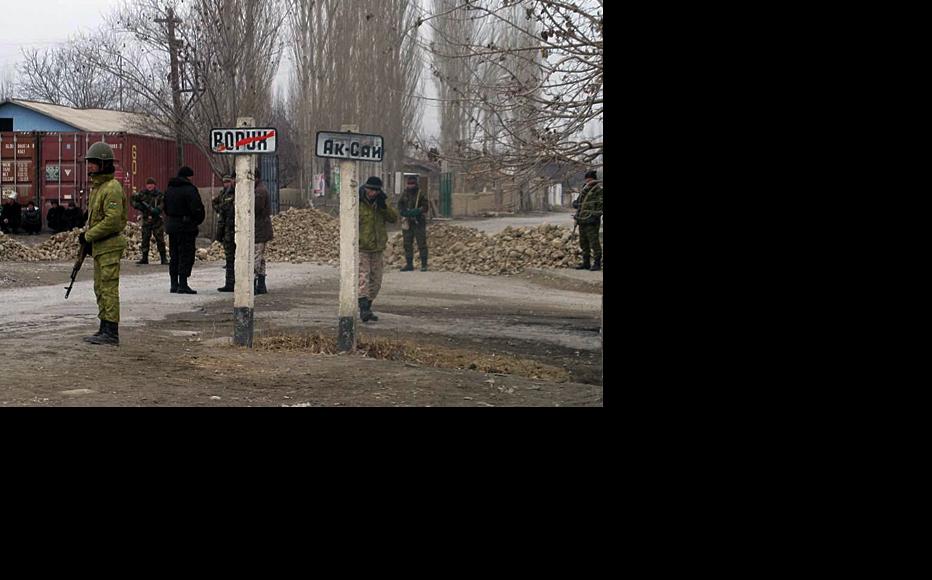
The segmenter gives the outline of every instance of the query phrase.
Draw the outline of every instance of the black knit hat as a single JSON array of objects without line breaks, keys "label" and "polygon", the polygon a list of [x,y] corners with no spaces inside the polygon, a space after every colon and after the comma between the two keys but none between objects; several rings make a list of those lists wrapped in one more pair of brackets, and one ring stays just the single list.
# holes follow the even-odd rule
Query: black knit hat
[{"label": "black knit hat", "polygon": [[157,183],[155,179],[151,177],[150,177],[146,179],[146,184],[155,184]]},{"label": "black knit hat", "polygon": [[585,173],[585,174],[584,178],[589,179],[587,178],[597,179],[597,174],[596,170],[590,170]]},{"label": "black knit hat", "polygon": [[179,169],[178,173],[178,177],[184,177],[182,178],[192,177],[194,174],[193,170],[188,166],[184,166]]},{"label": "black knit hat", "polygon": [[369,189],[380,190],[381,192],[383,185],[382,180],[376,176],[370,176],[367,180],[363,187]]}]

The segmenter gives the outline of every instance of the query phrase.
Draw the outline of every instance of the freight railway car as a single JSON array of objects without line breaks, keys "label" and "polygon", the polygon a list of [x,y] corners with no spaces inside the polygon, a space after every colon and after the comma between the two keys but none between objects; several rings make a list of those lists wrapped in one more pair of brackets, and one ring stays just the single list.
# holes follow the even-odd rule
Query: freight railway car
[{"label": "freight railway car", "polygon": [[[143,188],[148,177],[153,177],[162,191],[166,189],[168,180],[177,174],[175,142],[165,139],[122,132],[0,132],[0,192],[15,192],[19,202],[24,206],[31,201],[36,202],[42,210],[43,221],[51,200],[57,200],[62,206],[73,200],[79,207],[86,208],[89,184],[84,156],[89,145],[97,141],[104,141],[113,148],[115,157],[115,178],[123,184],[124,192],[128,197]],[[206,156],[196,146],[185,145],[185,163],[196,172],[192,182],[200,188],[208,187],[217,182]],[[130,206],[129,219],[133,222],[139,213]]]}]

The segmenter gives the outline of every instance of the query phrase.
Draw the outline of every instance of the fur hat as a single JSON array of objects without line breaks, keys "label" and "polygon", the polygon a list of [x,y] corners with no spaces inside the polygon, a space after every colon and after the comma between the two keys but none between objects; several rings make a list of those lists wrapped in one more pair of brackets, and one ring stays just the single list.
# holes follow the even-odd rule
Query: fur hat
[{"label": "fur hat", "polygon": [[188,166],[184,166],[179,169],[178,173],[178,177],[186,178],[188,177],[192,177],[194,174],[193,170]]}]

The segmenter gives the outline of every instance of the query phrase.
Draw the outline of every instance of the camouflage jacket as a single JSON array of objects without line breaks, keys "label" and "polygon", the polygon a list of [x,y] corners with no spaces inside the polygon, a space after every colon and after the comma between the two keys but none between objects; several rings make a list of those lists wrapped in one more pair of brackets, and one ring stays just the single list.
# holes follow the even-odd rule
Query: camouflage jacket
[{"label": "camouflage jacket", "polygon": [[235,188],[224,188],[221,193],[212,199],[213,210],[219,215],[217,230],[215,237],[216,241],[227,243],[233,243],[235,239]]},{"label": "camouflage jacket", "polygon": [[[164,208],[163,202],[164,194],[157,189],[150,192],[144,189],[133,194],[132,199],[132,206],[142,213],[144,224],[158,225],[162,223],[162,212]],[[153,208],[158,211],[152,212]],[[152,218],[150,222],[150,212]]]}]

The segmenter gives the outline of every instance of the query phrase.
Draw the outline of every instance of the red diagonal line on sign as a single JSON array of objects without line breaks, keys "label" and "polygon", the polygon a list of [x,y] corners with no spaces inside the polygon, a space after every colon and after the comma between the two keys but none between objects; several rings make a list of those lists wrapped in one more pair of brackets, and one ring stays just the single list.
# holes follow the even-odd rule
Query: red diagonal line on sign
[{"label": "red diagonal line on sign", "polygon": [[[262,136],[258,136],[245,138],[235,143],[234,148],[238,148],[249,144],[255,142],[261,141],[276,136],[276,131],[272,131],[267,134]],[[222,143],[215,151],[222,152],[228,149]]]}]

